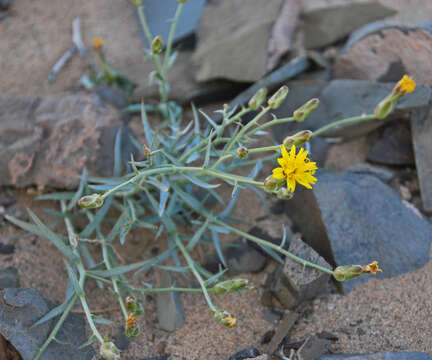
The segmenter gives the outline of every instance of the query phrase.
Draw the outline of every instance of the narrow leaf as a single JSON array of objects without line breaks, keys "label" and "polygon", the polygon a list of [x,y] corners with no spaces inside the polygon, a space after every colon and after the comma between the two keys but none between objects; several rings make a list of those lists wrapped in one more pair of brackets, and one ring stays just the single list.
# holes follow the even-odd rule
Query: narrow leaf
[{"label": "narrow leaf", "polygon": [[194,246],[198,243],[202,236],[204,232],[207,228],[209,223],[209,219],[207,217],[206,221],[198,230],[193,236],[186,247],[187,250],[190,251],[194,248]]},{"label": "narrow leaf", "polygon": [[67,207],[67,210],[71,210],[82,196],[83,194],[84,188],[86,184],[87,180],[87,170],[88,169],[84,168],[82,173],[80,182],[79,187],[77,191]]},{"label": "narrow leaf", "polygon": [[114,148],[114,164],[113,175],[116,176],[120,176],[121,172],[121,146],[122,128],[120,127],[116,134]]},{"label": "narrow leaf", "polygon": [[218,234],[216,231],[212,230],[211,233],[214,245],[219,258],[224,266],[227,267],[227,265],[222,251],[220,242]]},{"label": "narrow leaf", "polygon": [[199,179],[198,178],[188,174],[181,174],[192,183],[200,187],[207,189],[213,189],[218,187],[222,184],[209,184]]}]

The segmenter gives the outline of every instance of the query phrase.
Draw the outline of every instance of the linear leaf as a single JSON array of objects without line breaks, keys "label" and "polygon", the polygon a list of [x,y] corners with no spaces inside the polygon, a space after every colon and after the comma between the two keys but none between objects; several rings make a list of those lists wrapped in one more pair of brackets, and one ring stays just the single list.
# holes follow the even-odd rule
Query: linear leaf
[{"label": "linear leaf", "polygon": [[204,112],[202,110],[198,110],[215,130],[219,136],[220,129],[218,125]]},{"label": "linear leaf", "polygon": [[194,248],[194,246],[198,243],[202,236],[204,232],[207,228],[209,223],[209,219],[207,218],[205,222],[198,230],[193,236],[186,247],[187,250],[190,251]]},{"label": "linear leaf", "polygon": [[145,136],[147,142],[147,146],[150,148],[152,148],[152,142],[153,132],[150,126],[147,118],[146,109],[143,101],[141,104],[141,118],[144,130]]},{"label": "linear leaf", "polygon": [[64,261],[65,265],[66,266],[69,278],[73,286],[75,293],[80,297],[84,296],[83,295],[83,291],[77,277],[75,272],[72,268],[68,263],[67,261]]},{"label": "linear leaf", "polygon": [[188,174],[182,174],[184,177],[194,184],[200,187],[207,189],[213,189],[218,187],[222,184],[209,184],[199,179],[198,178]]},{"label": "linear leaf", "polygon": [[116,134],[114,148],[114,164],[113,175],[116,176],[120,176],[121,172],[121,144],[122,132],[122,128],[120,127]]},{"label": "linear leaf", "polygon": [[277,261],[282,264],[284,263],[280,256],[272,249],[269,248],[264,246],[259,245],[263,250],[265,252],[272,257]]},{"label": "linear leaf", "polygon": [[67,205],[67,210],[71,210],[82,196],[87,180],[87,169],[84,167],[81,177],[81,178],[78,190],[77,191],[71,200],[68,206]]},{"label": "linear leaf", "polygon": [[227,265],[222,251],[220,242],[218,234],[216,231],[212,230],[211,233],[214,245],[219,258],[224,266],[227,267]]},{"label": "linear leaf", "polygon": [[102,206],[93,219],[80,234],[80,237],[84,238],[88,238],[93,232],[99,224],[104,218],[108,211],[111,205],[113,198],[112,196],[109,196],[105,201],[104,205]]}]

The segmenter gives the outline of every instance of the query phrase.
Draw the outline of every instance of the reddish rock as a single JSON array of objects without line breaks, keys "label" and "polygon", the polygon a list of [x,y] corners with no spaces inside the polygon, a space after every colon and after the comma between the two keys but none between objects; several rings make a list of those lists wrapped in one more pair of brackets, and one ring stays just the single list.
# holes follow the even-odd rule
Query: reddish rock
[{"label": "reddish rock", "polygon": [[108,175],[112,172],[113,145],[116,132],[121,124],[121,114],[112,107],[104,103],[95,95],[76,94],[78,95],[67,95],[61,98],[17,97],[0,97],[0,171],[3,175],[0,179],[0,185],[9,185],[20,187],[35,185],[42,187],[53,187],[72,188],[78,185],[83,168],[87,167],[91,175]]},{"label": "reddish rock", "polygon": [[403,74],[407,73],[414,77],[419,84],[432,86],[432,68],[430,65],[430,61],[432,54],[432,34],[423,29],[407,28],[395,27],[381,29],[366,36],[357,41],[338,57],[334,66],[334,77],[364,80],[391,82],[399,80]]}]

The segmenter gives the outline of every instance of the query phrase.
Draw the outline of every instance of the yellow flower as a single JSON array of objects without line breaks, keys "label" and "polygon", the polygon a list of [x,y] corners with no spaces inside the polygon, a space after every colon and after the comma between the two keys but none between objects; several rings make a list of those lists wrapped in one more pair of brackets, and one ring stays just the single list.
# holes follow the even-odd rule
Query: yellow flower
[{"label": "yellow flower", "polygon": [[99,51],[101,49],[104,44],[104,40],[101,38],[94,38],[92,41],[93,48],[97,51]]},{"label": "yellow flower", "polygon": [[313,175],[318,168],[317,167],[315,162],[311,162],[307,157],[308,151],[301,148],[297,155],[295,145],[292,146],[289,154],[286,147],[282,145],[281,148],[282,158],[278,158],[278,162],[281,167],[273,169],[273,173],[272,174],[275,179],[286,179],[287,187],[291,192],[295,192],[296,183],[298,183],[309,189],[312,188],[310,184],[314,184],[317,180]]},{"label": "yellow flower", "polygon": [[367,273],[375,274],[378,272],[376,271],[382,272],[382,268],[381,270],[378,266],[378,262],[376,261],[375,261],[370,264],[366,265],[362,267],[362,272]]},{"label": "yellow flower", "polygon": [[397,83],[396,88],[395,87],[397,93],[404,95],[410,93],[414,91],[416,86],[416,82],[412,78],[407,75],[404,75],[401,80]]}]

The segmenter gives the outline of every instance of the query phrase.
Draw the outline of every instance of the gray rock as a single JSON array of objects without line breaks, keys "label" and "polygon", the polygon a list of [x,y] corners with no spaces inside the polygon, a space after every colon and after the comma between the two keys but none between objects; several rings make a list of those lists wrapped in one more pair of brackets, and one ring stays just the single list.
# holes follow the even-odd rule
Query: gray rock
[{"label": "gray rock", "polygon": [[[171,25],[171,21],[173,18],[178,4],[178,0],[166,0],[162,3],[158,0],[143,0],[147,23],[150,31],[153,35],[161,35],[165,42],[168,38],[169,32]],[[198,26],[200,16],[205,4],[205,0],[196,0],[192,1],[188,1],[184,4],[181,15],[178,21],[174,38],[175,42],[193,34]],[[146,45],[150,48],[150,43]],[[145,38],[144,33],[142,38]]]},{"label": "gray rock", "polygon": [[432,145],[430,140],[432,135],[432,107],[425,107],[425,108],[417,110],[413,112],[411,120],[412,140],[414,149],[416,166],[420,187],[423,208],[427,211],[432,211],[432,156],[431,158],[432,150]]},{"label": "gray rock", "polygon": [[11,4],[12,0],[0,0],[0,11],[3,11],[8,10]]},{"label": "gray rock", "polygon": [[330,341],[326,340],[314,335],[307,337],[305,341],[297,351],[296,356],[298,360],[314,360],[321,355],[326,354],[329,352]]},{"label": "gray rock", "polygon": [[[180,297],[178,292],[162,292],[157,294],[156,298],[157,316],[160,328],[166,331],[174,331],[179,328],[183,326],[185,322],[185,318],[181,301]],[[163,272],[161,277],[160,286],[161,288],[171,287],[173,283],[173,279],[171,277],[167,272]]]},{"label": "gray rock", "polygon": [[[284,265],[278,268],[273,276],[273,281],[270,287],[272,293],[286,309],[290,309],[294,308],[303,302],[313,299],[318,296],[329,293],[331,289],[331,278],[329,274],[320,271],[309,267],[305,267],[299,263],[287,257],[286,256]],[[289,252],[299,257],[329,269],[332,267],[315,251],[309,246],[302,241],[300,237],[295,237],[292,241],[289,248]]]},{"label": "gray rock", "polygon": [[426,353],[422,352],[381,352],[383,353],[369,354],[357,354],[359,355],[351,354],[340,354],[324,355],[317,358],[316,360],[432,360],[432,356]]},{"label": "gray rock", "polygon": [[13,192],[9,189],[1,189],[0,192],[0,205],[7,207],[16,203],[16,198]]},{"label": "gray rock", "polygon": [[334,78],[345,78],[385,82],[390,81],[398,81],[405,73],[413,76],[419,84],[432,85],[432,71],[425,63],[429,59],[429,55],[432,50],[432,30],[423,26],[403,26],[395,25],[391,26],[381,23],[367,25],[353,33],[344,49],[335,61],[333,72]]},{"label": "gray rock", "polygon": [[[356,174],[349,172],[338,175],[320,170],[316,175],[318,180],[311,191],[300,186],[292,200],[286,202],[287,213],[302,233],[306,242],[311,246],[332,265],[365,264],[377,260],[384,272],[376,274],[376,278],[391,277],[419,268],[428,262],[432,235],[432,229],[427,220],[403,204],[398,194],[391,188],[373,176]],[[359,283],[369,279],[367,275],[339,283],[344,291],[350,291]]]},{"label": "gray rock", "polygon": [[12,244],[3,244],[1,241],[0,244],[0,254],[5,255],[9,255],[15,252],[15,246]]},{"label": "gray rock", "polygon": [[[310,84],[299,82],[287,83],[291,90],[283,104],[273,112],[279,117],[291,116],[296,109],[312,97],[319,97],[320,105],[304,122],[283,124],[273,127],[275,134],[288,134],[293,131],[308,129],[313,131],[332,122],[363,114],[372,114],[378,102],[390,93],[395,85],[390,83],[379,83],[357,80],[333,80],[325,86],[321,81]],[[385,120],[374,120],[338,127],[324,133],[320,136],[327,137],[340,137],[349,138],[363,135],[386,124],[392,119],[400,117],[417,108],[427,105],[432,95],[431,88],[419,85],[414,93],[408,94],[399,101],[391,115]]]},{"label": "gray rock", "polygon": [[298,317],[298,313],[289,311],[286,311],[282,319],[277,326],[275,330],[275,333],[272,338],[266,349],[266,353],[273,354],[278,350],[280,345],[284,339],[289,333],[292,327],[295,323]]},{"label": "gray rock", "polygon": [[19,286],[19,279],[18,270],[14,267],[7,267],[7,268],[0,270],[0,289],[3,288],[18,288]]},{"label": "gray rock", "polygon": [[411,139],[411,131],[408,123],[404,121],[397,121],[389,125],[384,131],[381,138],[373,146],[370,150],[367,156],[367,160],[375,163],[387,165],[414,165],[414,157]]},{"label": "gray rock", "polygon": [[396,174],[392,171],[387,168],[373,165],[366,163],[358,163],[345,170],[353,173],[360,174],[372,175],[376,177],[380,180],[385,183],[390,183],[394,179]]},{"label": "gray rock", "polygon": [[[121,114],[112,107],[104,103],[95,95],[75,94],[77,95],[66,95],[60,98],[16,97],[0,97],[0,171],[3,175],[0,179],[0,185],[12,185],[18,187],[24,187],[32,184],[42,187],[52,187],[73,188],[78,185],[83,168],[87,167],[91,176],[111,176],[113,165],[113,147],[115,135],[121,124]],[[124,136],[123,146],[131,148],[128,136]],[[129,159],[129,151],[123,151],[123,155]]]},{"label": "gray rock", "polygon": [[197,74],[197,80],[204,81],[219,78],[229,79],[234,81],[253,82],[258,80],[267,72],[268,44],[273,24],[277,17],[283,0],[238,0],[236,1],[214,1],[208,2],[202,14],[198,31],[198,45],[193,58],[199,67]]},{"label": "gray rock", "polygon": [[[51,309],[56,306],[48,300],[42,297],[36,290],[30,289],[17,289],[11,288],[0,291],[0,332],[16,349],[20,354],[23,360],[32,360],[37,352],[37,348],[41,346],[49,334],[58,318],[53,319],[35,328],[30,327]],[[85,332],[85,323],[83,317],[70,313],[56,337],[57,341],[52,341],[40,359],[43,360],[56,360],[60,359],[81,360],[91,360],[95,353],[93,349],[90,345],[82,349],[77,349],[88,339]]]},{"label": "gray rock", "polygon": [[247,359],[254,358],[261,355],[260,351],[254,347],[252,347],[250,348],[244,349],[236,353],[229,358],[229,360],[242,360]]},{"label": "gray rock", "polygon": [[303,2],[303,19],[304,23],[303,27],[305,47],[309,49],[314,48],[319,48],[330,44],[348,35],[355,29],[363,25],[395,14],[394,10],[384,6],[377,1],[367,0],[357,0],[348,2],[344,0],[311,0]]}]

